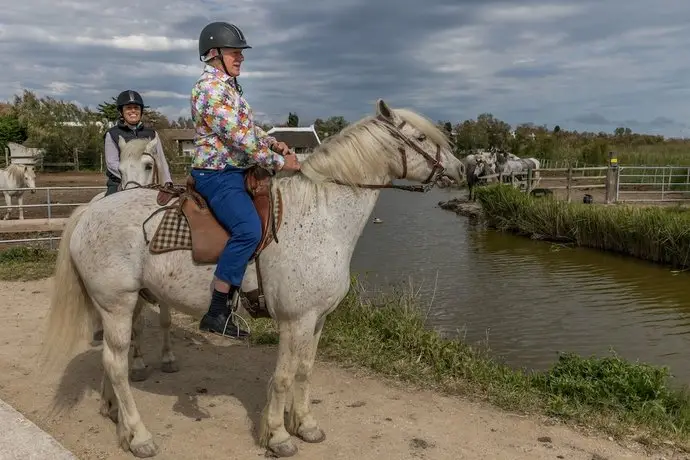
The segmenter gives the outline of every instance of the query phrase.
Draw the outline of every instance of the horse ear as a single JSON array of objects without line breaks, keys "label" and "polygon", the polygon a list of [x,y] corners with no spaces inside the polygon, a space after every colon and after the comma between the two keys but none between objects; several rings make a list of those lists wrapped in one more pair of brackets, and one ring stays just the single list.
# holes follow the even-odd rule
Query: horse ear
[{"label": "horse ear", "polygon": [[120,150],[123,150],[126,145],[126,142],[124,138],[120,135],[118,135],[118,148],[119,146]]},{"label": "horse ear", "polygon": [[376,112],[377,116],[381,116],[384,118],[393,121],[393,113],[389,106],[382,99],[378,98],[376,102]]},{"label": "horse ear", "polygon": [[157,132],[155,136],[147,145],[145,151],[150,152],[155,152],[159,139]]}]

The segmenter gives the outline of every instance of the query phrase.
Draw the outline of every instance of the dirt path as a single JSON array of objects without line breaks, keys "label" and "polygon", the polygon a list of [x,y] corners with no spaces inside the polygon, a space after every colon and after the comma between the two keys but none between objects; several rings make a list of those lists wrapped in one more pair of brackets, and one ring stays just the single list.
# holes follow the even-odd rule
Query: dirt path
[{"label": "dirt path", "polygon": [[[604,438],[584,436],[570,429],[531,418],[504,413],[489,407],[431,393],[394,388],[391,384],[320,362],[315,369],[313,393],[315,413],[327,433],[326,442],[316,445],[299,443],[300,452],[296,458],[311,459],[333,458],[367,460],[396,459],[613,459],[662,458],[660,454],[648,457],[636,443],[627,448]],[[218,338],[199,335],[189,317],[177,316],[173,328],[175,347],[181,367],[179,374],[161,374],[157,358],[160,339],[157,326],[147,327],[144,351],[152,370],[148,381],[133,384],[135,398],[143,418],[160,447],[159,459],[178,459],[257,458],[265,454],[255,443],[253,424],[257,422],[265,399],[267,381],[275,359],[273,349],[223,344]],[[46,317],[51,280],[29,282],[0,282],[0,397],[47,431],[82,459],[130,459],[135,458],[120,449],[116,441],[115,426],[98,413],[98,391],[101,375],[100,350],[89,349],[72,361],[63,380],[31,372],[31,359],[37,351],[40,337],[33,329],[39,320]],[[56,391],[65,396],[74,406],[57,417],[44,418],[44,411]],[[155,325],[155,312],[147,312],[147,321]]]}]

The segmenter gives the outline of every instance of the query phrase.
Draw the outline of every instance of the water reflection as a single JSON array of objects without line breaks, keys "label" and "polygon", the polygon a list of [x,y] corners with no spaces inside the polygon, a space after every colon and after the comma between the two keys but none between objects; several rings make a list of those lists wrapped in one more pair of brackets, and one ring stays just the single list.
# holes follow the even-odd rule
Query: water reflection
[{"label": "water reflection", "polygon": [[445,334],[460,334],[470,341],[487,341],[493,351],[511,365],[543,369],[552,363],[558,351],[573,351],[585,355],[606,354],[611,346],[627,358],[669,365],[679,380],[690,383],[690,368],[687,364],[686,351],[690,349],[690,285],[687,273],[674,276],[670,270],[641,261],[584,249],[572,249],[477,228],[465,218],[434,207],[435,203],[459,194],[449,190],[435,190],[425,195],[401,192],[383,192],[373,215],[382,219],[384,224],[368,224],[353,256],[353,270],[370,273],[366,282],[381,286],[413,280],[414,284],[421,287],[422,299],[427,300],[434,294],[434,300],[429,313],[429,324]]}]

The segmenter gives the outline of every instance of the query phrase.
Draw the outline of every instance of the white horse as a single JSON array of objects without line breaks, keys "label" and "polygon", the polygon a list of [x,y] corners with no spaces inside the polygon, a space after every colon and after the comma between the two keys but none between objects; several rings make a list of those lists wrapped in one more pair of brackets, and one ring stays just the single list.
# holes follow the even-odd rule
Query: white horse
[{"label": "white horse", "polygon": [[[123,137],[119,135],[118,144],[120,151],[119,171],[122,182],[122,188],[125,189],[130,186],[144,186],[160,183],[160,177],[163,177],[163,162],[158,158],[157,145],[160,141],[157,132],[153,140],[145,139],[134,139],[128,142]],[[141,350],[141,336],[143,329],[142,316],[137,316],[133,326],[134,331],[132,339],[134,362],[131,371],[131,377],[133,381],[143,381],[146,377],[146,367]],[[98,344],[102,339],[103,330],[100,315],[94,315],[93,320],[94,333],[93,338],[94,344]],[[91,199],[89,205],[100,200],[105,197],[105,191],[98,194]],[[175,362],[169,366],[162,367],[166,371],[175,373],[178,369]],[[162,327],[165,341],[169,341],[169,327]],[[165,321],[164,315],[160,315],[160,321]]]},{"label": "white horse", "polygon": [[[158,184],[163,173],[161,159],[158,159],[157,146],[160,140],[157,132],[154,139],[134,139],[128,142],[121,136],[118,136],[118,145],[120,152],[119,170],[122,181],[122,188],[125,189],[130,185],[143,185]],[[91,199],[90,203],[97,201],[104,197],[106,192],[105,191],[98,194]]]},{"label": "white horse", "polygon": [[489,152],[482,152],[475,154],[471,154],[463,159],[466,180],[469,194],[468,199],[475,202],[476,196],[474,193],[474,188],[479,185],[483,185],[497,180],[491,177],[488,178],[484,176],[490,176],[496,174],[496,166],[492,156]]},{"label": "white horse", "polygon": [[481,150],[477,150],[476,153],[469,154],[461,159],[469,193],[468,199],[474,201],[476,197],[473,192],[476,186],[494,182],[498,179],[492,177],[484,177],[496,174],[496,160],[495,153],[491,151]]},{"label": "white horse", "polygon": [[[391,183],[397,177],[433,185],[442,174],[461,181],[461,163],[452,153],[446,136],[428,119],[406,109],[391,110],[382,100],[376,101],[377,113],[349,126],[317,148],[303,163],[301,173],[279,173],[271,182],[272,195],[282,192],[283,217],[277,240],[262,250],[257,261],[267,308],[279,329],[278,357],[260,427],[260,444],[279,456],[293,456],[298,449],[290,433],[308,442],[322,442],[326,437],[310,409],[310,381],[318,343],[327,315],[339,305],[349,290],[351,256],[383,188],[405,188]],[[133,318],[140,307],[141,290],[157,300],[162,310],[173,308],[200,318],[207,308],[212,294],[209,288],[213,266],[194,263],[190,251],[176,251],[153,255],[149,251],[142,229],[143,223],[150,236],[162,218],[162,213],[151,216],[158,208],[155,190],[136,188],[112,195],[97,205],[77,208],[64,228],[57,263],[43,353],[45,363],[57,363],[71,355],[83,336],[88,335],[88,316],[97,310],[102,317],[104,329],[102,404],[101,413],[117,421],[120,445],[139,457],[155,456],[158,448],[139,414],[128,380],[128,356]],[[255,289],[256,263],[249,266],[241,288],[245,293]],[[163,361],[176,361],[171,349],[164,351]],[[287,427],[283,419],[286,411],[290,412]]]},{"label": "white horse", "polygon": [[17,199],[20,220],[24,220],[23,203],[23,196],[26,190],[15,190],[30,188],[32,194],[36,192],[35,178],[36,178],[35,170],[33,165],[11,164],[4,169],[0,170],[0,190],[3,190],[6,205],[8,207],[2,220],[9,220],[12,203],[12,196]]},{"label": "white horse", "polygon": [[513,154],[505,152],[497,153],[497,169],[498,173],[503,175],[503,182],[509,182],[512,174],[512,177],[522,182],[527,180],[528,169],[532,169],[532,182],[530,189],[536,188],[540,181],[540,172],[539,174],[540,162],[534,158],[526,158],[522,159]]}]

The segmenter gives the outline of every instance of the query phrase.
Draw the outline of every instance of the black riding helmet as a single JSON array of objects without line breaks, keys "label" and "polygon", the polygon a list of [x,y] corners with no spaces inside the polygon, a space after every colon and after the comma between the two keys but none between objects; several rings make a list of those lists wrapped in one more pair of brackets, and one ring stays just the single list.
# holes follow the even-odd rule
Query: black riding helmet
[{"label": "black riding helmet", "polygon": [[230,48],[245,49],[252,48],[247,43],[243,32],[235,25],[225,22],[214,22],[205,26],[201,31],[198,44],[199,48],[199,55],[201,59],[209,50],[216,48]]},{"label": "black riding helmet", "polygon": [[136,91],[132,90],[125,90],[119,94],[116,100],[116,104],[118,111],[121,111],[123,106],[130,104],[135,104],[141,107],[142,111],[145,108],[143,99],[140,94]]},{"label": "black riding helmet", "polygon": [[[244,33],[235,25],[225,22],[214,22],[205,26],[201,31],[198,44],[200,60],[204,60],[204,56],[212,49],[216,49],[220,56],[222,48],[248,49],[252,47],[247,44]],[[239,93],[243,93],[242,88],[237,81],[237,78],[233,78],[236,87]],[[227,69],[223,60],[221,58],[221,64],[226,74],[230,74]]]}]

